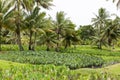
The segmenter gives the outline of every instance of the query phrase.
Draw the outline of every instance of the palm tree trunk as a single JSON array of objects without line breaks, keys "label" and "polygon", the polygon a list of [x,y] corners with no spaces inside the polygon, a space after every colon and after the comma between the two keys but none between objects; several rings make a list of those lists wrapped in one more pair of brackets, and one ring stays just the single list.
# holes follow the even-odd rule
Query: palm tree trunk
[{"label": "palm tree trunk", "polygon": [[20,10],[20,2],[17,0],[17,10],[18,12],[16,22],[16,27],[17,27],[16,31],[17,37],[17,41],[19,48],[20,51],[23,51],[24,50],[22,46],[21,39],[20,24],[20,12],[19,14]]},{"label": "palm tree trunk", "polygon": [[30,30],[29,42],[29,50],[32,50],[32,36],[33,32]]},{"label": "palm tree trunk", "polygon": [[20,27],[18,23],[16,31],[17,37],[17,41],[19,48],[20,51],[23,51],[24,50],[22,46],[21,40]]},{"label": "palm tree trunk", "polygon": [[108,40],[108,45],[111,46],[112,41],[109,37]]},{"label": "palm tree trunk", "polygon": [[102,44],[101,40],[99,40],[98,49],[102,49]]},{"label": "palm tree trunk", "polygon": [[[57,45],[55,49],[56,52],[59,52],[59,43],[57,43]],[[59,34],[58,34],[57,38],[58,42],[60,39],[59,38]]]},{"label": "palm tree trunk", "polygon": [[[102,49],[102,41],[101,40],[103,39],[100,39],[99,42],[98,49]],[[101,36],[101,25],[99,25],[99,33],[98,34],[99,38],[101,38],[100,34]]]},{"label": "palm tree trunk", "polygon": [[49,45],[47,45],[47,47],[46,51],[50,51]]},{"label": "palm tree trunk", "polygon": [[67,44],[65,44],[65,49],[67,49]]},{"label": "palm tree trunk", "polygon": [[[60,28],[58,28],[57,31],[57,40],[60,41]],[[57,43],[57,45],[55,49],[56,52],[59,52],[59,43]]]},{"label": "palm tree trunk", "polygon": [[1,52],[1,47],[2,41],[1,40],[2,34],[1,30],[2,32],[2,27],[0,25],[0,50]]},{"label": "palm tree trunk", "polygon": [[35,31],[34,38],[32,50],[35,50],[36,41],[37,37],[36,39],[37,36],[37,33]]}]

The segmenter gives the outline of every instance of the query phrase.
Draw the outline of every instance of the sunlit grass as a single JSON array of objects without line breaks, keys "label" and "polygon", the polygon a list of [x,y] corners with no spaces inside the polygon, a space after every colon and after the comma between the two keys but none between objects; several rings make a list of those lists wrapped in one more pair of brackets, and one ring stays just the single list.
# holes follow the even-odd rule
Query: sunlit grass
[{"label": "sunlit grass", "polygon": [[[52,78],[50,79],[54,78],[56,80],[62,80],[60,79],[69,80],[67,79],[71,77],[72,79],[73,80],[79,79],[82,80],[80,79],[85,80],[90,80],[88,79],[89,77],[89,76],[93,74],[98,75],[98,74],[102,76],[102,74],[107,75],[107,77],[110,73],[110,76],[116,75],[114,77],[117,75],[118,77],[120,74],[120,64],[117,64],[102,68],[82,68],[75,70],[70,70],[67,68],[61,66],[60,68],[60,66],[46,65],[47,66],[43,65],[39,65],[36,67],[31,67],[35,65],[31,65],[30,67],[30,64],[24,64],[12,62],[8,61],[0,60],[0,66],[1,64],[0,69],[7,71],[5,70],[9,70],[11,71],[11,69],[16,71],[11,72],[8,73],[10,73],[14,76],[11,77],[15,78],[14,77],[21,74],[23,80],[23,78],[29,79],[28,78],[28,77],[26,78],[24,75],[24,73],[23,74],[23,75],[21,73],[22,72],[24,72],[24,71],[18,71],[23,69],[26,70],[25,73],[26,77],[27,76],[30,76],[30,71],[33,74],[35,75],[32,75],[31,78],[36,77],[39,79],[48,79]],[[8,76],[4,79],[9,79],[8,77],[10,76],[5,75]],[[13,73],[15,72],[18,72],[18,74]],[[27,72],[29,75],[26,75]],[[5,72],[5,74],[9,74],[7,73]],[[39,76],[38,77],[37,76],[39,73]],[[50,71],[53,70],[53,72]],[[59,73],[59,77],[58,75]],[[61,73],[61,77],[60,75]],[[45,76],[46,74],[46,78]],[[118,78],[117,80],[119,80]],[[36,71],[37,70],[39,71]],[[50,77],[51,76],[53,77]]]}]

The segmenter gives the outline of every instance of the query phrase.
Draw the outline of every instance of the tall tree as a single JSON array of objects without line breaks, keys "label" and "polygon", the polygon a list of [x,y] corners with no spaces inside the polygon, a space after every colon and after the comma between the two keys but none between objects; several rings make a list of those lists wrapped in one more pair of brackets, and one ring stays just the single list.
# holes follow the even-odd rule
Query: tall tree
[{"label": "tall tree", "polygon": [[15,21],[16,28],[16,32],[18,41],[19,49],[22,50],[23,50],[23,48],[21,42],[21,25],[20,27],[22,20],[21,22],[22,11],[24,10],[28,12],[30,14],[31,14],[31,10],[34,6],[36,2],[38,7],[39,5],[39,7],[42,6],[43,8],[47,8],[48,9],[50,5],[53,5],[49,2],[52,2],[52,0],[12,0],[13,2],[13,3],[15,10],[14,9],[15,13],[15,17],[14,15],[15,19],[16,23]]},{"label": "tall tree", "polygon": [[102,37],[102,33],[105,28],[106,22],[106,21],[109,17],[109,16],[104,8],[100,8],[98,11],[98,15],[94,15],[96,16],[96,18],[92,18],[93,25],[95,25],[96,29],[96,35],[97,33],[96,37],[97,35],[97,40],[98,48],[101,49],[102,49],[102,42],[104,42],[101,37]]},{"label": "tall tree", "polygon": [[57,40],[59,41],[56,46],[56,51],[60,51],[59,50],[61,39],[60,40],[61,36],[61,35],[65,28],[65,24],[66,26],[65,21],[66,23],[65,13],[62,11],[58,12],[56,14],[56,19],[55,23],[56,27],[55,26],[55,31],[57,35]]},{"label": "tall tree", "polygon": [[12,1],[11,5],[12,3],[14,7],[14,12],[15,24],[16,28],[15,26],[16,30],[15,30],[17,37],[17,41],[20,51],[24,50],[23,49],[21,41],[21,25],[23,16],[22,18],[22,12],[23,10],[30,11],[33,6],[34,8],[34,1],[32,0],[12,0]]},{"label": "tall tree", "polygon": [[117,2],[117,7],[120,8],[120,0],[113,0],[113,2]]},{"label": "tall tree", "polygon": [[0,52],[1,50],[1,44],[2,32],[2,28],[6,28],[8,26],[9,26],[8,20],[9,21],[10,21],[11,13],[12,9],[10,10],[11,5],[12,7],[11,0],[0,0]]},{"label": "tall tree", "polygon": [[56,36],[55,32],[51,29],[44,29],[44,33],[42,34],[41,34],[39,43],[41,44],[45,44],[47,48],[45,49],[48,51],[49,51],[51,47],[55,47],[55,46],[57,42],[55,38]]},{"label": "tall tree", "polygon": [[[38,23],[42,23],[40,21],[45,17],[45,13],[41,13],[40,15],[40,7],[42,7],[46,9],[50,9],[50,6],[52,6],[51,2],[53,1],[51,0],[36,0],[34,1],[38,4],[37,5],[35,8],[33,8],[27,12],[28,17],[27,15],[26,19],[27,17],[27,25],[29,28],[28,27],[30,35],[29,36],[30,40],[29,41],[29,50],[35,50],[33,49],[34,47],[32,49],[32,44],[33,44],[32,40],[32,36],[34,33],[33,28],[35,31],[36,27],[37,27],[42,24],[37,25]],[[36,35],[36,32],[35,33]],[[34,41],[35,41],[35,40],[34,39]]]},{"label": "tall tree", "polygon": [[105,32],[104,30],[103,38],[105,38],[106,39],[109,46],[114,46],[114,42],[112,41],[117,41],[118,37],[119,39],[120,33],[120,26],[119,28],[120,25],[119,20],[120,22],[120,18],[119,17],[115,17],[117,18],[113,20],[109,20],[106,24],[107,24],[106,27]]},{"label": "tall tree", "polygon": [[27,49],[31,50],[35,50],[34,49],[32,46],[33,43],[34,45],[32,38],[34,33],[36,33],[37,29],[41,28],[38,26],[42,25],[40,24],[42,20],[43,21],[44,18],[46,14],[44,12],[42,13],[39,12],[40,8],[37,6],[34,8],[33,9],[30,14],[27,14],[26,12],[26,16],[24,21],[26,25],[29,32],[29,48]]},{"label": "tall tree", "polygon": [[75,28],[76,26],[77,25],[73,24],[71,20],[66,20],[64,24],[65,24],[64,30],[63,31],[61,35],[63,39],[62,41],[64,46],[65,46],[65,49],[70,46],[71,46],[72,42],[75,42],[73,41],[77,40]]}]

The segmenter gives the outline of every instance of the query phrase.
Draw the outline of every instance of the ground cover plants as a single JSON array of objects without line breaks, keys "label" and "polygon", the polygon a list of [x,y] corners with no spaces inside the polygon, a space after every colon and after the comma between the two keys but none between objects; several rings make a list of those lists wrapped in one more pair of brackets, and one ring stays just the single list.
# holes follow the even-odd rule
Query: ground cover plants
[{"label": "ground cover plants", "polygon": [[[35,80],[33,79],[38,80],[40,79],[45,80],[52,80],[50,79],[57,80],[78,80],[76,79],[83,80],[105,80],[110,79],[119,80],[120,76],[114,74],[114,75],[111,73],[106,72],[108,71],[102,71],[102,69],[88,69],[86,68],[85,70],[81,69],[74,71],[75,70],[71,70],[67,67],[65,66],[61,66],[49,65],[51,64],[47,65],[39,65],[23,64],[17,63],[8,61],[0,60],[0,79],[3,80]],[[83,71],[85,72],[82,72]]]},{"label": "ground cover plants", "polygon": [[[67,66],[71,69],[76,69],[84,67],[102,67],[102,66],[104,62],[104,61],[101,57],[93,56],[86,54],[76,54],[60,53],[55,52],[39,51],[32,52],[30,51],[25,51],[21,52],[17,51],[13,52],[15,51],[10,51],[8,52],[4,53],[6,54],[1,54],[0,57],[0,59],[11,61],[16,62],[26,63],[37,64],[50,64],[59,65],[63,65]],[[7,57],[8,56],[10,57]]]}]

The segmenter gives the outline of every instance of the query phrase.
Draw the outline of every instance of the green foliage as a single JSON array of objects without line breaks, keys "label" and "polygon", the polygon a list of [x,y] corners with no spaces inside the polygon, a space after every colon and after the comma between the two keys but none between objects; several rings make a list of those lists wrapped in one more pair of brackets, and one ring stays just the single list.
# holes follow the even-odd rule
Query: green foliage
[{"label": "green foliage", "polygon": [[93,25],[86,25],[84,26],[80,26],[79,30],[78,28],[78,33],[82,41],[81,44],[86,45],[92,44],[90,43],[93,37],[94,35],[95,37],[95,29],[91,26]]},{"label": "green foliage", "polygon": [[120,76],[119,78],[119,75],[114,75],[109,73],[104,70],[105,71],[95,72],[92,71],[91,73],[90,71],[86,74],[81,74],[84,72],[79,72],[81,71],[77,72],[72,70],[68,70],[70,69],[64,66],[47,65],[37,65],[25,64],[15,63],[6,61],[2,61],[1,59],[0,66],[1,64],[0,71],[0,80],[110,80],[108,79],[113,80],[119,80]]},{"label": "green foliage", "polygon": [[[67,66],[71,69],[77,69],[83,67],[101,67],[103,63],[104,62],[102,58],[94,56],[92,56],[85,54],[73,54],[63,53],[47,52],[43,51],[37,52],[28,52],[30,51],[18,52],[19,51],[13,52],[13,51],[11,52],[7,52],[6,54],[2,54],[0,55],[0,59],[9,60],[9,61],[18,62],[24,63],[39,64],[50,64],[59,65],[63,65]],[[7,57],[8,56],[10,57]]]},{"label": "green foliage", "polygon": [[8,69],[0,69],[1,70],[0,73],[0,79],[3,80],[40,80],[40,79],[44,80],[48,79],[47,80],[55,79],[53,80],[59,80],[64,79],[62,80],[67,80],[67,76],[69,69],[63,66],[59,66],[57,67],[53,65],[40,65],[42,66],[36,65],[32,65],[18,66],[11,65]]},{"label": "green foliage", "polygon": [[118,51],[113,51],[105,49],[101,50],[94,48],[96,47],[90,48],[91,47],[86,45],[84,46],[76,46],[76,48],[69,48],[65,50],[62,50],[62,52],[70,53],[75,54],[82,54],[80,53],[85,54],[87,54],[93,56],[98,56],[103,58],[104,60],[104,66],[106,66],[111,65],[116,63],[120,63],[120,52]]}]

